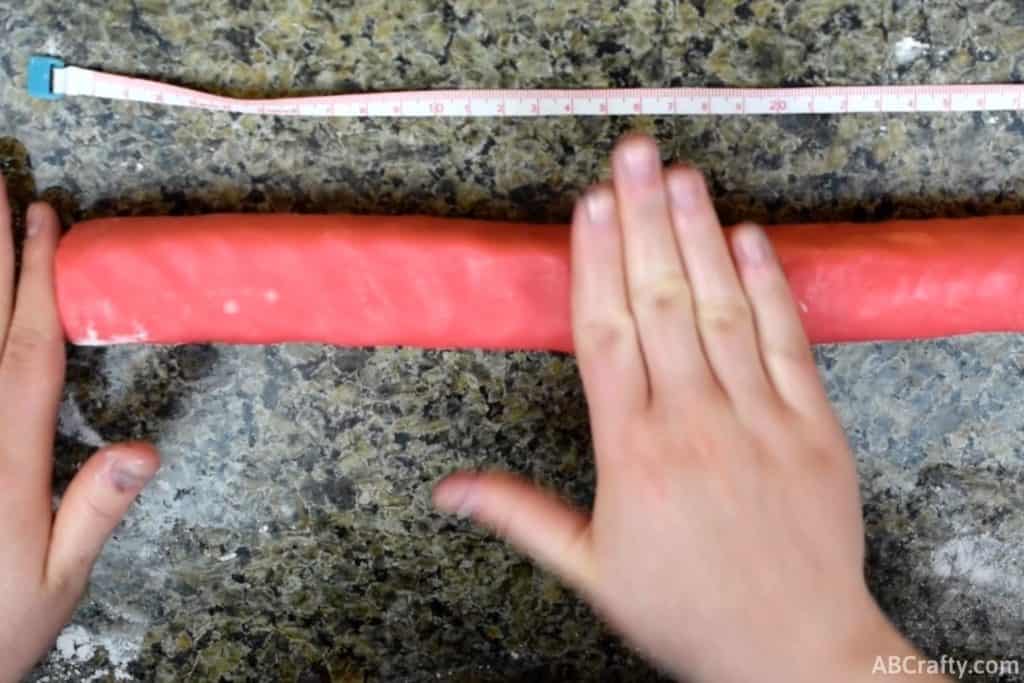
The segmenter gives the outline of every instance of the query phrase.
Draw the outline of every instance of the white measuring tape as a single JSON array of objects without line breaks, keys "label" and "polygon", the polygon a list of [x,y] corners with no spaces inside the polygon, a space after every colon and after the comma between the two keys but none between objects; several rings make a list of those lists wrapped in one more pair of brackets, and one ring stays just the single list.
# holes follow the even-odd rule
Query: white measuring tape
[{"label": "white measuring tape", "polygon": [[29,93],[43,99],[59,99],[65,96],[83,96],[248,114],[305,117],[339,117],[343,118],[612,116],[773,115],[859,113],[1012,111],[1021,110],[1024,84],[805,87],[791,88],[685,88],[649,89],[441,90],[374,93],[259,100],[229,98],[162,83],[65,65],[59,59],[33,56],[29,70]]}]

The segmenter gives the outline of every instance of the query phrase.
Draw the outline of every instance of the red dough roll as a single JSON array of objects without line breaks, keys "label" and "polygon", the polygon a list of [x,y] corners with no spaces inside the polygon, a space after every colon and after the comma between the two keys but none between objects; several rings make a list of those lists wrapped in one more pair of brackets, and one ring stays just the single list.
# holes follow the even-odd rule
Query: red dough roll
[{"label": "red dough roll", "polygon": [[[56,268],[58,307],[67,336],[75,344],[227,342],[244,343],[316,342],[347,346],[407,346],[435,348],[529,349],[571,351],[569,231],[564,227],[403,216],[210,215],[197,217],[120,218],[91,221],[74,226],[59,245]],[[780,226],[767,230],[782,261],[812,342],[918,339],[979,332],[1024,331],[1024,216],[902,222]]]}]

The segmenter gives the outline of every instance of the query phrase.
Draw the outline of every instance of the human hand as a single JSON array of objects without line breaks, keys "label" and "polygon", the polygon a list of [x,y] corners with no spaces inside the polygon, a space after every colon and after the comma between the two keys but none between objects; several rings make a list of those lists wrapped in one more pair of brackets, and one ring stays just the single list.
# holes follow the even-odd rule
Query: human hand
[{"label": "human hand", "polygon": [[594,509],[589,517],[519,479],[503,473],[457,473],[434,490],[437,507],[469,516],[503,536],[579,590],[616,629],[669,672],[698,681],[869,679],[878,655],[913,656],[914,652],[884,617],[868,591],[863,574],[864,540],[855,464],[841,428],[829,404],[785,278],[764,232],[754,225],[742,225],[727,235],[720,225],[700,173],[682,166],[663,172],[655,144],[648,138],[630,137],[613,154],[613,186],[594,187],[577,206],[573,227],[573,323],[576,351],[589,406],[598,477]]},{"label": "human hand", "polygon": [[51,645],[82,596],[93,565],[107,539],[144,485],[152,478],[159,466],[159,457],[151,445],[136,443],[115,445],[100,450],[86,462],[70,484],[55,515],[52,501],[53,449],[58,407],[64,382],[65,346],[54,294],[54,254],[60,231],[57,216],[47,204],[34,204],[30,209],[19,284],[15,295],[11,212],[4,183],[0,176],[0,601],[3,617],[0,621],[0,681],[16,681],[26,674]]}]

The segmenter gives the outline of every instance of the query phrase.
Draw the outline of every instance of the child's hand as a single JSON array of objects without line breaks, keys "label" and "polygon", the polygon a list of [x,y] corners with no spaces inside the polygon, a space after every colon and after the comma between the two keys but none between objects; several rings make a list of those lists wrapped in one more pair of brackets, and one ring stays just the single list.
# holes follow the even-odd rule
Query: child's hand
[{"label": "child's hand", "polygon": [[19,285],[15,302],[10,208],[3,181],[0,177],[0,442],[0,671],[0,682],[20,680],[49,648],[84,592],[90,571],[105,542],[134,499],[160,466],[155,450],[146,444],[123,444],[102,449],[85,464],[69,486],[57,513],[53,513],[51,482],[53,475],[52,453],[57,413],[64,378],[65,348],[54,295],[54,253],[59,234],[58,218],[49,206],[37,203],[30,210]]},{"label": "child's hand", "polygon": [[573,305],[575,344],[590,410],[598,474],[595,508],[589,517],[511,475],[456,473],[434,492],[438,507],[469,516],[498,532],[573,585],[636,646],[673,673],[702,681],[870,679],[877,654],[913,654],[872,601],[863,576],[864,542],[856,472],[850,450],[824,392],[785,277],[761,229],[742,225],[726,240],[699,172],[682,166],[663,173],[654,141],[636,136],[621,143],[613,156],[614,186],[595,187],[577,206],[573,229]]}]

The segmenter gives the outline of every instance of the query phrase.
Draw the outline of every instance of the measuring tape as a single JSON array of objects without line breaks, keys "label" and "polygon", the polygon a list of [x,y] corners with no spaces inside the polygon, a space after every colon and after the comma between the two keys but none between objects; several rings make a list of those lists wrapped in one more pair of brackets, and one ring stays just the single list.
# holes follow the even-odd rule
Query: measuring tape
[{"label": "measuring tape", "polygon": [[253,100],[224,97],[167,84],[65,65],[60,59],[38,56],[30,59],[28,85],[30,95],[50,101],[73,95],[247,114],[303,117],[394,118],[601,116],[783,115],[860,113],[1014,111],[1022,109],[1023,84],[806,87],[788,88],[672,88],[650,89],[439,90],[374,93]]}]

